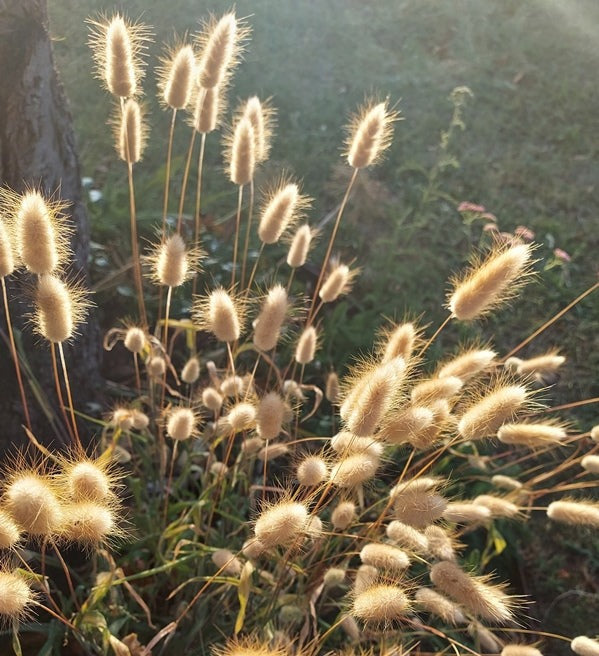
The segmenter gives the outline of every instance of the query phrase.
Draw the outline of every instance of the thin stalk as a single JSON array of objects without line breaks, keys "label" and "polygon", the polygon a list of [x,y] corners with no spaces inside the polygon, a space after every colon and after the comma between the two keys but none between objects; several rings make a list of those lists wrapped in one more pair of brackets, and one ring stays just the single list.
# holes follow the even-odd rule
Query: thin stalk
[{"label": "thin stalk", "polygon": [[246,290],[248,296],[251,289],[255,276],[261,256],[262,256],[265,245],[266,244],[262,243],[260,249],[258,256],[254,264],[249,280]]},{"label": "thin stalk", "polygon": [[190,140],[182,184],[181,193],[179,202],[177,224],[177,233],[181,235],[182,218],[186,193],[194,146],[195,145],[196,131],[192,129],[192,135]]},{"label": "thin stalk", "polygon": [[428,341],[426,343],[423,347],[419,353],[420,356],[426,352],[429,347],[439,335],[453,317],[451,313],[443,322]]},{"label": "thin stalk", "polygon": [[174,471],[174,465],[176,461],[178,446],[178,440],[175,439],[171,456],[171,460],[167,482],[165,489],[165,500],[163,512],[163,523],[165,527],[167,522],[169,501],[170,494]]},{"label": "thin stalk", "polygon": [[74,436],[72,427],[67,415],[59,377],[56,355],[53,343],[50,343],[50,348],[53,371],[54,383],[63,417],[70,439],[74,441]]},{"label": "thin stalk", "polygon": [[[253,213],[254,201],[254,181],[252,177],[250,184],[250,200],[248,214],[248,219],[246,229],[244,248],[242,261],[241,280],[241,287],[243,288],[245,281],[246,264],[249,247],[249,243]],[[251,285],[251,283],[249,283],[248,290]]]},{"label": "thin stalk", "polygon": [[80,450],[82,447],[75,417],[74,408],[69,381],[62,343],[58,342],[58,347],[64,379],[69,404],[69,408],[72,422],[76,445]]},{"label": "thin stalk", "polygon": [[504,361],[516,353],[538,336],[559,319],[578,303],[598,288],[599,288],[599,281],[598,281],[581,294],[559,312],[546,322],[531,335],[514,348],[505,356]]},{"label": "thin stalk", "polygon": [[232,270],[231,287],[233,287],[235,283],[236,263],[237,263],[238,247],[240,224],[243,193],[243,185],[239,185],[238,202],[237,206],[236,219],[236,225],[234,245]]},{"label": "thin stalk", "polygon": [[81,612],[81,607],[79,603],[76,595],[75,590],[68,567],[63,558],[59,550],[57,545],[53,542],[52,544],[57,557],[62,567],[73,602],[77,610]]},{"label": "thin stalk", "polygon": [[[202,189],[203,167],[206,138],[207,134],[203,133],[201,139],[200,151],[198,159],[198,175],[196,191],[196,199],[194,223],[195,223],[194,239],[196,248],[199,247],[200,234],[201,230],[201,195]],[[193,278],[192,297],[197,293],[197,275]]]},{"label": "thin stalk", "polygon": [[295,274],[296,269],[292,267],[290,274],[286,287],[286,290],[288,294],[289,294],[291,287]]},{"label": "thin stalk", "polygon": [[323,262],[315,288],[308,317],[307,325],[310,325],[312,313],[321,284],[330,258],[333,246],[340,223],[341,218],[357,176],[359,169],[355,168],[354,169],[339,209]]},{"label": "thin stalk", "polygon": [[134,354],[133,352],[134,365],[136,381],[136,386],[138,394],[141,394],[141,380],[139,367],[138,356],[137,352],[135,352]]},{"label": "thin stalk", "polygon": [[164,329],[163,334],[165,353],[168,347],[168,326],[172,293],[172,286],[169,286],[168,288],[165,306],[165,310]]},{"label": "thin stalk", "polygon": [[22,379],[18,355],[14,338],[8,300],[5,278],[1,277],[4,307],[10,344],[12,357],[14,363],[16,376],[23,406],[26,424],[27,428],[32,431],[31,423],[24,385]]},{"label": "thin stalk", "polygon": [[177,109],[173,107],[172,117],[170,127],[166,163],[165,181],[163,205],[162,228],[161,237],[163,241],[166,234],[166,223],[168,211],[169,191],[171,170],[172,150]]}]

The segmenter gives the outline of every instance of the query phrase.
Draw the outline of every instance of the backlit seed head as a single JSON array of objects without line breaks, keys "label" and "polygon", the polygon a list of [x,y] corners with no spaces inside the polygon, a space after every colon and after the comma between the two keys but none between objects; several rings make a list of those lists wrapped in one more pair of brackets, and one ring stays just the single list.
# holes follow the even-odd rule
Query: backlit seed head
[{"label": "backlit seed head", "polygon": [[328,466],[322,457],[313,455],[305,457],[298,465],[296,471],[296,476],[300,484],[305,486],[312,487],[318,485],[324,481],[325,481],[328,475]]},{"label": "backlit seed head", "polygon": [[197,85],[206,88],[212,88],[226,83],[232,71],[237,64],[244,42],[249,35],[249,30],[231,11],[218,19],[211,17],[203,26],[201,32],[197,38],[200,55],[197,68]]},{"label": "backlit seed head", "polygon": [[10,229],[0,215],[0,278],[3,278],[12,274],[16,266],[15,255],[13,245],[13,238]]},{"label": "backlit seed head", "polygon": [[353,589],[355,594],[359,594],[373,585],[379,578],[379,572],[376,567],[370,564],[363,564],[357,569]]},{"label": "backlit seed head", "polygon": [[287,256],[287,264],[293,268],[299,268],[305,264],[313,238],[315,237],[316,233],[308,224],[303,224],[297,229],[292,238],[289,246],[289,250]]},{"label": "backlit seed head", "polygon": [[506,518],[513,518],[518,516],[519,512],[518,506],[504,498],[491,495],[479,495],[474,500],[474,504],[481,505],[489,509],[493,518],[501,517]]},{"label": "backlit seed head", "polygon": [[183,109],[189,104],[194,84],[195,63],[195,55],[191,45],[182,45],[169,51],[163,59],[159,72],[159,88],[161,95],[161,99],[167,107],[178,110]]},{"label": "backlit seed head", "polygon": [[49,341],[55,343],[62,343],[73,338],[79,325],[84,320],[91,302],[87,300],[85,291],[78,283],[66,283],[54,275],[48,274],[39,277],[35,294],[35,311],[33,320],[36,332]]},{"label": "backlit seed head", "polygon": [[112,484],[110,474],[107,470],[106,466],[100,461],[84,460],[67,461],[63,468],[63,472],[66,490],[72,499],[78,501],[88,500],[97,502],[105,500],[111,493],[111,488]]},{"label": "backlit seed head", "polygon": [[47,200],[38,191],[32,190],[20,195],[8,190],[2,190],[0,197],[7,205],[10,212],[14,212],[16,217],[14,222],[16,251],[19,259],[30,273],[41,275],[51,274],[57,271],[66,260],[69,254],[68,239],[71,231],[66,224],[63,212],[66,207],[64,202]]},{"label": "backlit seed head", "polygon": [[323,577],[323,581],[326,587],[334,587],[342,585],[344,583],[346,575],[346,571],[344,569],[336,567],[330,567],[325,573]]},{"label": "backlit seed head", "polygon": [[150,268],[150,276],[155,284],[176,288],[192,277],[199,269],[199,265],[202,255],[201,251],[197,248],[187,249],[184,241],[179,234],[175,233],[155,245],[152,251],[144,260]]},{"label": "backlit seed head", "polygon": [[237,576],[241,573],[242,565],[241,561],[228,549],[219,549],[214,551],[211,557],[212,561],[223,575]]},{"label": "backlit seed head", "polygon": [[260,349],[264,351],[269,351],[275,347],[280,337],[281,328],[287,314],[289,304],[287,292],[282,285],[276,284],[268,292],[266,297],[263,302],[260,312],[254,324],[254,331],[253,342]]},{"label": "backlit seed head", "polygon": [[354,488],[372,479],[380,465],[380,458],[370,452],[347,456],[335,463],[331,468],[329,479],[335,486],[342,488]]},{"label": "backlit seed head", "polygon": [[503,475],[494,475],[491,479],[491,483],[496,487],[506,490],[510,491],[522,489],[523,486],[522,483],[511,477]]},{"label": "backlit seed head", "polygon": [[392,124],[399,118],[398,113],[390,110],[387,102],[375,103],[370,101],[361,109],[357,115],[353,116],[348,127],[348,136],[346,141],[347,149],[347,159],[350,166],[357,169],[363,168],[374,164],[391,144],[393,132]]},{"label": "backlit seed head", "polygon": [[431,408],[415,406],[409,407],[396,413],[392,413],[382,426],[380,434],[381,439],[392,444],[402,444],[408,442],[421,444],[423,432],[435,424],[435,416]]},{"label": "backlit seed head", "polygon": [[254,130],[250,120],[246,117],[242,116],[233,127],[231,133],[225,135],[225,160],[228,164],[228,173],[232,183],[241,186],[248,184],[253,179],[255,170],[256,160]]},{"label": "backlit seed head", "polygon": [[129,408],[123,407],[116,407],[110,415],[109,420],[111,425],[121,430],[128,431],[133,427],[133,417]]},{"label": "backlit seed head", "polygon": [[262,211],[258,228],[258,234],[261,241],[266,244],[273,244],[279,241],[284,232],[298,220],[304,213],[310,202],[309,198],[300,194],[299,185],[283,178],[276,186],[267,193]]},{"label": "backlit seed head", "polygon": [[522,445],[530,448],[539,447],[543,447],[561,442],[568,436],[565,428],[556,423],[547,422],[543,423],[531,423],[510,423],[504,424],[498,429],[497,434],[498,439],[505,444]]},{"label": "backlit seed head", "polygon": [[599,474],[599,455],[587,455],[582,458],[581,462],[581,466],[587,471],[592,473]]},{"label": "backlit seed head", "polygon": [[477,524],[487,522],[491,517],[491,511],[488,507],[481,504],[480,505],[470,502],[449,502],[442,515],[446,521],[461,524]]},{"label": "backlit seed head", "polygon": [[265,546],[256,538],[250,538],[244,542],[242,547],[242,551],[245,557],[251,560],[256,560],[262,555],[265,550]]},{"label": "backlit seed head", "polygon": [[447,530],[435,525],[431,525],[424,528],[424,534],[427,540],[430,554],[440,560],[454,561],[456,558],[456,550],[462,546],[454,540]]},{"label": "backlit seed head", "polygon": [[64,519],[60,533],[62,538],[67,541],[72,541],[87,546],[99,545],[121,534],[117,526],[114,512],[110,506],[90,501],[82,501],[66,505],[64,509]]},{"label": "backlit seed head", "polygon": [[324,280],[318,294],[323,303],[327,303],[335,301],[340,296],[350,292],[355,277],[359,274],[359,269],[350,270],[348,266],[339,262],[338,260],[332,259],[330,263],[329,272],[327,276]]},{"label": "backlit seed head", "polygon": [[[539,356],[525,360],[515,359],[514,366],[516,373],[520,375],[527,376],[533,374],[539,374],[541,375],[555,372],[558,368],[562,366],[566,360],[565,356],[560,355],[555,350]],[[505,364],[508,365],[508,360]]]},{"label": "backlit seed head", "polygon": [[590,638],[585,636],[576,636],[571,642],[571,647],[572,651],[580,656],[599,656],[599,641]]},{"label": "backlit seed head", "polygon": [[212,656],[286,656],[288,652],[283,646],[262,641],[251,635],[240,638],[236,637],[228,640],[224,646],[217,646],[212,649]]},{"label": "backlit seed head", "polygon": [[469,623],[467,628],[468,632],[476,642],[480,644],[482,651],[492,654],[498,654],[502,648],[502,644],[493,633],[479,622],[474,620]]},{"label": "backlit seed head", "polygon": [[166,371],[166,362],[165,358],[161,355],[154,355],[147,361],[147,370],[149,375],[153,378],[157,379],[161,378],[165,375]]},{"label": "backlit seed head", "polygon": [[201,400],[203,405],[214,412],[219,412],[222,406],[223,402],[223,397],[215,388],[211,387],[206,387],[202,392]]},{"label": "backlit seed head", "polygon": [[493,351],[489,349],[470,349],[450,360],[438,370],[437,375],[439,378],[443,378],[455,376],[464,381],[468,380],[481,372],[486,370],[492,366],[497,354]]},{"label": "backlit seed head", "polygon": [[255,455],[260,452],[264,445],[264,441],[259,437],[255,436],[256,437],[251,437],[244,440],[241,445],[241,450],[243,454],[248,455]]},{"label": "backlit seed head", "polygon": [[599,503],[588,500],[580,501],[570,499],[552,502],[547,509],[547,516],[551,519],[558,522],[573,525],[581,525],[599,527]]},{"label": "backlit seed head", "polygon": [[458,432],[465,440],[480,439],[493,434],[504,424],[510,421],[514,416],[525,404],[528,398],[528,390],[522,385],[513,385],[500,383],[481,399],[465,410],[457,425]]},{"label": "backlit seed head", "polygon": [[390,327],[391,328],[383,330],[377,347],[382,363],[388,362],[400,355],[407,363],[412,356],[419,341],[419,330],[413,322],[407,322]]},{"label": "backlit seed head", "polygon": [[446,500],[441,496],[433,492],[421,491],[411,491],[407,490],[394,498],[393,514],[395,518],[404,523],[416,528],[424,528],[441,518],[447,506]]},{"label": "backlit seed head", "polygon": [[142,328],[132,326],[127,329],[124,339],[124,344],[127,349],[133,353],[140,354],[144,349],[147,343],[147,339],[145,333]]},{"label": "backlit seed head", "polygon": [[337,374],[332,371],[326,376],[325,395],[326,399],[333,405],[338,405],[340,398],[340,393],[339,378]]},{"label": "backlit seed head", "polygon": [[34,537],[50,537],[58,531],[63,520],[63,510],[50,479],[33,471],[16,473],[5,488],[4,504],[6,509],[23,531]]},{"label": "backlit seed head", "polygon": [[354,596],[350,612],[353,617],[363,622],[367,627],[376,628],[384,628],[400,621],[406,617],[410,610],[410,605],[407,595],[398,585],[392,585],[381,583],[375,583]]},{"label": "backlit seed head", "polygon": [[429,588],[419,588],[415,594],[415,600],[419,606],[428,612],[440,618],[444,623],[456,626],[462,624],[466,624],[467,620],[464,614],[458,605],[454,603],[444,596]]},{"label": "backlit seed head", "polygon": [[257,454],[258,459],[263,462],[268,462],[275,459],[287,454],[290,451],[287,445],[283,443],[268,443],[259,450]]},{"label": "backlit seed head", "polygon": [[281,545],[288,548],[305,534],[309,516],[306,506],[302,503],[290,501],[280,501],[265,509],[257,519],[254,530],[256,538],[267,548]]},{"label": "backlit seed head", "polygon": [[275,111],[269,101],[262,101],[256,96],[251,96],[241,108],[242,113],[250,120],[254,130],[256,161],[260,163],[268,159],[271,142]]},{"label": "backlit seed head", "polygon": [[8,549],[14,547],[19,542],[20,536],[20,532],[19,528],[9,513],[5,512],[4,510],[0,510],[0,549]]},{"label": "backlit seed head", "polygon": [[[512,644],[504,646],[501,652],[501,656],[543,656],[542,652],[536,648],[529,645],[517,644]],[[597,653],[599,654],[599,649]]]},{"label": "backlit seed head", "polygon": [[297,343],[295,353],[295,359],[297,363],[304,365],[310,363],[314,358],[317,347],[317,336],[316,329],[312,326],[308,326],[303,331]]},{"label": "backlit seed head", "polygon": [[140,80],[143,75],[142,56],[146,43],[150,38],[150,29],[145,25],[131,23],[127,18],[117,13],[110,18],[102,18],[88,21],[91,26],[91,32],[89,42],[96,61],[98,77],[103,81],[110,93],[117,97],[124,98],[131,97],[140,92]]},{"label": "backlit seed head", "polygon": [[417,494],[437,491],[443,485],[443,479],[435,476],[418,476],[407,480],[403,480],[394,486],[390,491],[390,498],[397,500],[401,495],[408,494]]},{"label": "backlit seed head", "polygon": [[281,432],[286,410],[285,403],[282,397],[277,392],[268,392],[259,402],[256,414],[257,430],[259,436],[264,440],[277,438]]},{"label": "backlit seed head", "polygon": [[34,601],[34,595],[26,581],[18,572],[0,571],[0,621],[17,621],[23,618],[27,613],[27,606]]},{"label": "backlit seed head", "polygon": [[425,406],[436,400],[443,399],[448,399],[456,396],[460,391],[463,385],[462,380],[455,376],[445,376],[447,377],[429,379],[418,384],[411,390],[411,400],[413,404],[418,405]]},{"label": "backlit seed head", "polygon": [[223,420],[224,422],[225,429],[234,433],[252,429],[256,426],[256,407],[252,404],[248,402],[240,402],[231,407],[229,411]]},{"label": "backlit seed head", "polygon": [[115,131],[115,139],[116,149],[120,159],[129,164],[134,164],[140,161],[147,141],[147,126],[143,119],[143,113],[141,105],[135,99],[128,99],[125,103],[122,110],[114,119]]},{"label": "backlit seed head", "polygon": [[460,569],[455,563],[448,561],[443,561],[432,566],[430,573],[431,580],[436,587],[455,601],[465,607],[475,615],[484,620],[499,623],[506,623],[513,620],[514,599],[507,595],[500,586],[489,583],[489,577],[470,575]]},{"label": "backlit seed head", "polygon": [[356,517],[356,508],[354,503],[350,501],[340,501],[331,514],[331,521],[335,529],[342,531],[349,527],[352,524]]},{"label": "backlit seed head", "polygon": [[220,385],[220,392],[226,397],[231,397],[240,396],[244,394],[246,390],[244,379],[241,377],[236,375],[234,376],[229,376],[223,379]]},{"label": "backlit seed head", "polygon": [[592,427],[590,432],[590,436],[592,440],[599,443],[599,425],[597,425]]},{"label": "backlit seed head", "polygon": [[219,341],[230,342],[238,340],[241,334],[245,314],[243,302],[222,288],[217,288],[211,292],[207,298],[196,300],[194,307],[194,317],[200,327],[212,333]]},{"label": "backlit seed head", "polygon": [[191,408],[183,407],[176,407],[171,410],[167,416],[166,429],[167,435],[173,439],[179,441],[183,441],[189,439],[197,434],[197,418],[194,412]]},{"label": "backlit seed head", "polygon": [[365,545],[360,552],[360,559],[364,564],[373,566],[380,570],[398,573],[408,568],[410,564],[409,558],[406,553],[397,547],[386,544],[370,543]]},{"label": "backlit seed head", "polygon": [[200,364],[198,358],[195,356],[191,356],[185,364],[181,372],[181,380],[186,383],[191,385],[197,381],[199,377],[200,373]]},{"label": "backlit seed head", "polygon": [[350,431],[359,436],[373,435],[387,412],[391,407],[395,396],[403,380],[406,367],[403,357],[399,356],[384,364],[377,365],[363,374],[358,376],[351,388],[340,408],[340,414]]},{"label": "backlit seed head", "polygon": [[448,306],[453,316],[460,320],[473,320],[488,313],[514,296],[530,274],[532,248],[531,244],[519,244],[506,248],[500,248],[492,251],[484,261],[474,264],[464,278],[454,280],[454,290],[449,297]]},{"label": "backlit seed head", "polygon": [[133,428],[137,430],[144,430],[148,428],[150,421],[149,417],[145,413],[141,411],[136,409],[132,409],[131,413]]},{"label": "backlit seed head", "polygon": [[194,110],[191,119],[191,126],[199,133],[205,135],[213,131],[219,126],[220,118],[225,110],[226,101],[223,87],[214,87],[209,89],[201,88],[195,88],[192,104]]}]

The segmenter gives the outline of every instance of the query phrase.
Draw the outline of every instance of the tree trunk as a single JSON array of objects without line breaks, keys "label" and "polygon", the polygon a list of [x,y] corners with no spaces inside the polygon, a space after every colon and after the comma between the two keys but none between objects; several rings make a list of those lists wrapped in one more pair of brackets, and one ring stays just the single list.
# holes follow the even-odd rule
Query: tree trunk
[{"label": "tree trunk", "polygon": [[[67,211],[74,228],[72,242],[74,262],[69,272],[85,281],[89,251],[89,228],[82,196],[80,172],[71,117],[63,87],[55,70],[49,32],[46,0],[0,0],[0,69],[3,73],[0,88],[0,182],[19,192],[29,187],[36,187],[45,195],[61,198],[71,203]],[[32,310],[26,291],[32,282],[29,276],[20,272],[10,283],[9,293],[12,318],[22,343],[22,349],[47,403],[53,408],[58,424],[54,425],[33,395],[29,380],[25,382],[35,433],[40,441],[57,443],[65,433],[57,406],[48,344],[35,338],[26,323],[26,314]],[[93,313],[72,345],[67,345],[65,352],[76,409],[86,411],[88,403],[96,398],[99,385],[99,331]],[[0,424],[0,450],[4,443],[24,442],[23,414],[13,366],[6,343],[6,322],[3,308],[0,312]]]}]

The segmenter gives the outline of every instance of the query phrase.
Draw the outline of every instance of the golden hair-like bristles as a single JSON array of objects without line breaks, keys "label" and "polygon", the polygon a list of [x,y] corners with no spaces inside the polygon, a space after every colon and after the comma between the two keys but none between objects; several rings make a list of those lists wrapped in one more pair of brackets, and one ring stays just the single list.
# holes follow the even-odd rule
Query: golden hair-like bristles
[{"label": "golden hair-like bristles", "polygon": [[70,340],[75,334],[78,326],[84,319],[90,304],[86,297],[86,291],[77,283],[66,283],[54,275],[48,274],[39,277],[35,294],[35,311],[33,319],[36,332],[49,341],[55,343],[60,343]]},{"label": "golden hair-like bristles", "polygon": [[35,599],[34,595],[24,577],[17,571],[12,572],[0,570],[0,622],[8,621],[17,622],[23,619],[27,614],[29,609],[27,608]]},{"label": "golden hair-like bristles", "polygon": [[368,543],[362,547],[359,555],[362,563],[373,566],[379,570],[386,570],[390,572],[398,573],[408,568],[410,564],[410,560],[406,553],[397,547],[392,545],[377,543]]},{"label": "golden hair-like bristles", "polygon": [[274,348],[279,340],[281,328],[288,312],[289,304],[287,292],[282,285],[276,283],[268,292],[262,304],[260,311],[254,323],[254,332],[253,341],[256,347],[264,351],[268,351]]},{"label": "golden hair-like bristles", "polygon": [[324,280],[319,291],[319,296],[323,303],[329,303],[335,301],[341,295],[347,294],[351,289],[354,279],[359,273],[359,269],[350,270],[349,266],[341,263],[335,258],[331,258],[328,275]]},{"label": "golden hair-like bristles", "polygon": [[599,641],[590,638],[586,636],[576,636],[571,642],[571,647],[572,651],[580,656],[599,656]]},{"label": "golden hair-like bristles", "polygon": [[254,130],[249,118],[242,116],[233,127],[231,133],[225,135],[225,159],[228,164],[228,171],[231,182],[241,186],[248,184],[253,179],[256,164]]},{"label": "golden hair-like bristles", "polygon": [[347,159],[350,166],[357,169],[369,166],[377,162],[391,143],[393,132],[393,123],[399,119],[398,113],[389,109],[387,101],[377,103],[370,101],[352,118],[348,127],[348,136],[346,141],[347,149]]},{"label": "golden hair-like bristles", "polygon": [[281,432],[286,413],[286,405],[282,397],[277,392],[269,392],[260,399],[256,413],[257,431],[259,436],[264,440],[273,439],[279,436]]},{"label": "golden hair-like bristles", "polygon": [[335,530],[344,530],[350,526],[356,517],[356,508],[354,503],[350,501],[340,501],[334,509],[331,515],[331,521]]},{"label": "golden hair-like bristles", "polygon": [[504,424],[498,429],[497,434],[498,439],[505,444],[522,445],[530,448],[539,447],[544,447],[559,443],[566,439],[567,432],[564,426],[554,421],[540,422],[510,423]]},{"label": "golden hair-like bristles", "polygon": [[261,241],[266,244],[273,244],[279,241],[284,232],[298,220],[302,217],[306,209],[310,205],[311,199],[301,194],[299,185],[284,177],[265,194],[265,198],[258,228],[258,234]]},{"label": "golden hair-like bristles", "polygon": [[428,612],[440,618],[444,623],[452,625],[458,625],[467,623],[467,619],[459,606],[442,595],[435,591],[429,588],[419,588],[415,594],[415,600],[419,606],[423,608]]},{"label": "golden hair-like bristles", "polygon": [[33,537],[47,538],[55,534],[59,530],[63,520],[63,509],[56,492],[56,485],[51,479],[33,470],[27,471],[17,471],[9,475],[9,480],[5,488],[4,503],[7,510],[21,529]]},{"label": "golden hair-like bristles", "polygon": [[116,149],[120,159],[129,164],[134,164],[140,162],[147,138],[147,126],[143,119],[143,114],[141,105],[135,100],[130,98],[125,103],[114,119]]},{"label": "golden hair-like bristles", "polygon": [[190,102],[195,82],[194,77],[196,64],[194,51],[191,45],[184,44],[169,50],[162,60],[161,66],[158,70],[158,84],[162,101],[166,106],[177,110],[184,109]]},{"label": "golden hair-like bristles", "polygon": [[397,585],[391,585],[383,583],[375,583],[354,596],[353,602],[350,611],[352,616],[363,622],[367,626],[373,628],[385,628],[404,619],[410,610],[410,603],[404,590]]},{"label": "golden hair-like bristles", "polygon": [[177,441],[183,441],[188,439],[197,435],[197,430],[198,418],[193,409],[186,407],[175,407],[170,410],[166,418],[166,431],[168,436]]},{"label": "golden hair-like bristles", "polygon": [[199,327],[212,333],[219,341],[228,342],[233,342],[239,339],[245,318],[245,305],[242,299],[227,291],[223,288],[215,288],[207,297],[195,299],[194,308],[194,319]]},{"label": "golden hair-like bristles", "polygon": [[312,230],[308,224],[304,224],[298,228],[291,239],[287,259],[287,264],[293,268],[298,268],[304,265],[313,239],[316,233]]},{"label": "golden hair-like bristles", "polygon": [[298,541],[306,532],[309,516],[308,510],[304,504],[288,500],[283,500],[272,505],[263,510],[256,521],[254,529],[256,538],[267,548],[282,545],[288,548]]},{"label": "golden hair-like bristles", "polygon": [[599,527],[599,503],[589,500],[582,500],[569,499],[552,502],[547,509],[547,516],[552,520],[572,525],[581,525]]},{"label": "golden hair-like bristles", "polygon": [[296,362],[303,365],[310,363],[314,358],[318,343],[318,339],[316,329],[312,326],[307,326],[300,336],[296,346],[295,357]]},{"label": "golden hair-like bristles", "polygon": [[6,223],[0,215],[0,278],[3,278],[12,274],[16,266],[15,252],[14,250],[12,229]]},{"label": "golden hair-like bristles", "polygon": [[256,162],[261,163],[268,159],[271,143],[273,125],[274,121],[275,111],[268,100],[261,102],[257,96],[252,96],[241,106],[240,110],[242,114],[249,118],[254,130]]},{"label": "golden hair-like bristles", "polygon": [[497,354],[493,351],[489,349],[477,349],[473,348],[462,352],[457,356],[448,361],[439,368],[436,375],[440,378],[452,377],[454,376],[466,381],[491,367]]},{"label": "golden hair-like bristles", "polygon": [[188,280],[199,271],[199,265],[203,254],[199,248],[188,249],[183,239],[177,232],[163,239],[153,247],[152,252],[143,259],[150,269],[150,277],[156,284],[174,288],[178,287]]}]

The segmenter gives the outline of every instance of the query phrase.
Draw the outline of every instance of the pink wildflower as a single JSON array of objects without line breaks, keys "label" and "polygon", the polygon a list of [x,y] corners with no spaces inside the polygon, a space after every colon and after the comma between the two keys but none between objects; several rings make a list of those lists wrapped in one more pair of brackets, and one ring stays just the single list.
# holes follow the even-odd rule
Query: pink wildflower
[{"label": "pink wildflower", "polygon": [[499,231],[498,227],[496,223],[488,223],[484,225],[483,230],[485,232],[497,232]]},{"label": "pink wildflower", "polygon": [[564,262],[569,262],[571,261],[571,257],[567,252],[562,249],[558,248],[555,248],[553,252],[555,257]]},{"label": "pink wildflower", "polygon": [[514,230],[515,234],[523,238],[524,240],[531,241],[535,238],[535,233],[530,229],[525,226],[520,225]]},{"label": "pink wildflower", "polygon": [[466,201],[464,201],[459,204],[458,208],[458,212],[462,213],[467,212],[481,213],[485,212],[485,207],[481,205],[476,204]]}]

